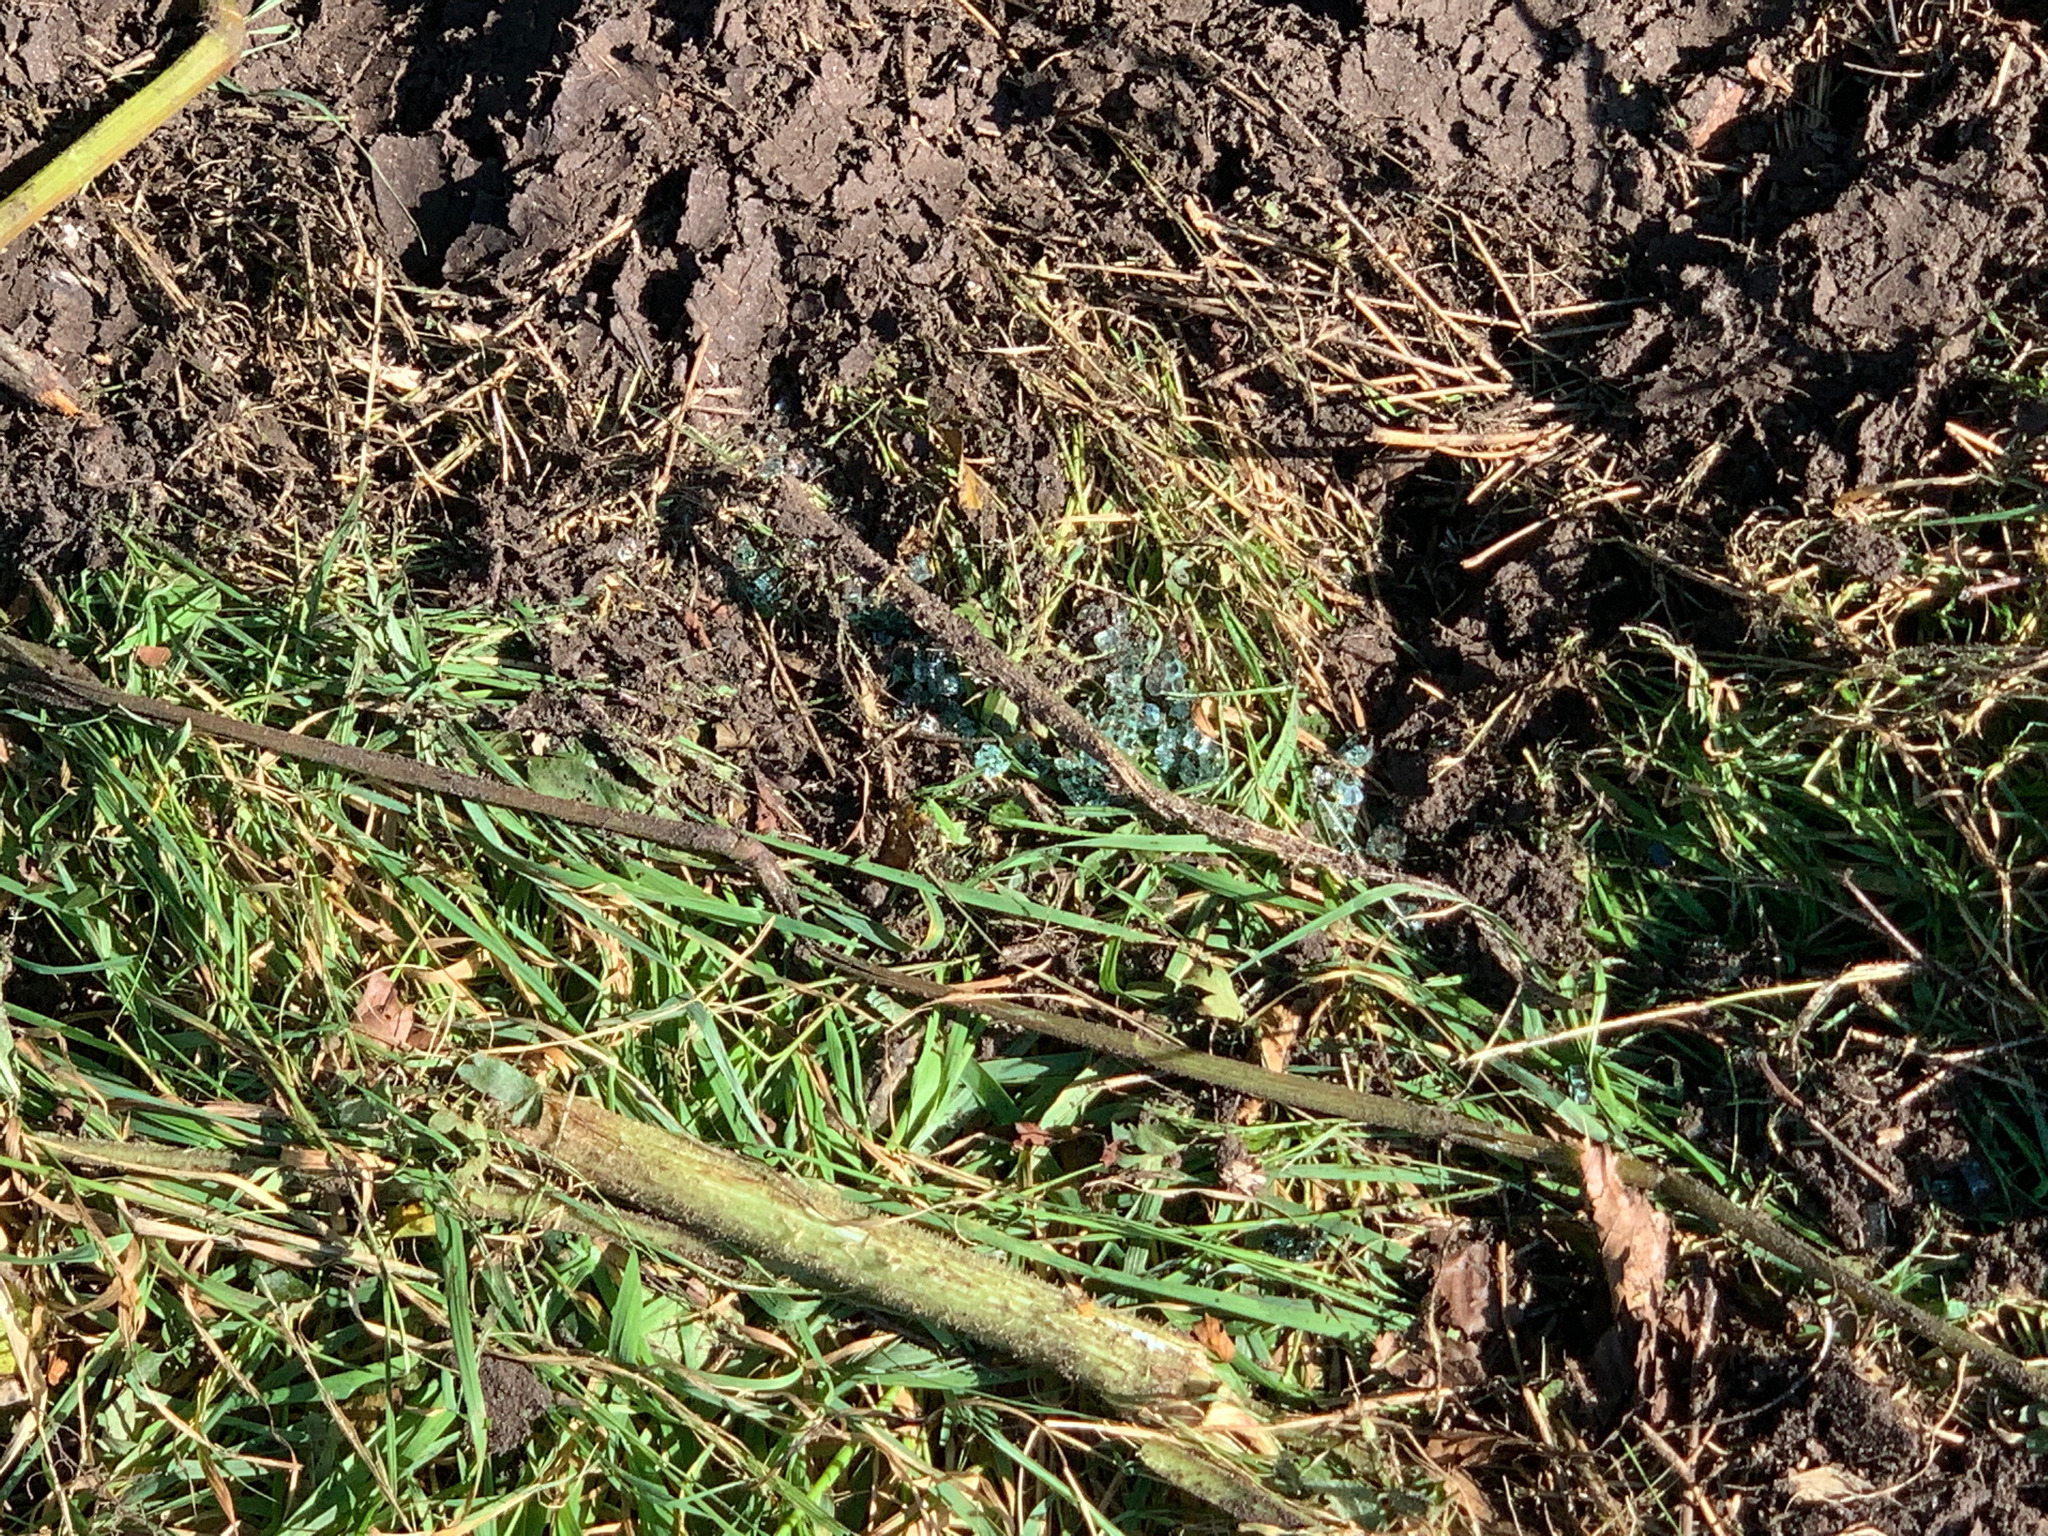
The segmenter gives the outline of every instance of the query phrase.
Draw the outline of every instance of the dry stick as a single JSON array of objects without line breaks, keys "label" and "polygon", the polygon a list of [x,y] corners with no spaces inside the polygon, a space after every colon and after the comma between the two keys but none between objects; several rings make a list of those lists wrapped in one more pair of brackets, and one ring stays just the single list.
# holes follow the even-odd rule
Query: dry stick
[{"label": "dry stick", "polygon": [[1780,1077],[1766,1054],[1758,1052],[1757,1063],[1772,1094],[1808,1124],[1815,1133],[1866,1178],[1883,1190],[1895,1202],[1902,1205],[1910,1201],[1910,1192],[1897,1181],[1861,1155],[1819,1117]]},{"label": "dry stick", "polygon": [[22,346],[0,331],[0,383],[37,404],[64,416],[77,417],[85,414],[85,408],[78,400],[77,393],[56,367],[46,359]]},{"label": "dry stick", "polygon": [[1347,879],[1404,885],[1417,894],[1463,906],[1475,906],[1464,894],[1388,865],[1262,825],[1246,817],[1185,798],[1164,788],[1137,766],[1091,722],[1024,666],[1012,659],[938,598],[918,586],[841,522],[820,510],[807,486],[787,478],[778,487],[777,507],[787,532],[819,543],[870,583],[876,596],[898,601],[920,627],[953,650],[966,665],[1011,696],[1018,706],[1054,732],[1068,747],[1100,762],[1120,787],[1153,820],[1235,846],[1272,855],[1296,867],[1321,869]]},{"label": "dry stick", "polygon": [[[1292,1074],[1281,1073],[1185,1047],[1166,1037],[1150,1038],[1122,1028],[998,1000],[813,947],[809,951],[845,973],[894,992],[979,1013],[997,1023],[1047,1034],[1066,1042],[1141,1063],[1157,1071],[1202,1082],[1313,1114],[1344,1119],[1379,1130],[1482,1151],[1540,1165],[1576,1180],[1580,1173],[1578,1149],[1542,1136],[1493,1126],[1473,1117]],[[2005,1350],[1914,1305],[1834,1259],[1771,1218],[1735,1203],[1694,1176],[1624,1156],[1617,1169],[1623,1182],[1685,1210],[1779,1258],[1810,1279],[1836,1288],[1900,1327],[1953,1354],[1968,1358],[1995,1379],[2037,1401],[2048,1402],[2048,1375],[2031,1369]]]},{"label": "dry stick", "polygon": [[111,688],[62,653],[0,633],[0,682],[61,704],[92,705],[326,767],[402,789],[451,797],[563,822],[726,861],[747,871],[777,910],[794,915],[803,905],[791,882],[767,847],[752,837],[722,826],[694,823],[546,795],[526,788],[434,766],[404,756],[298,734]]},{"label": "dry stick", "polygon": [[[760,880],[776,905],[790,911],[797,903],[795,890],[766,847],[729,829],[611,810],[432,767],[399,756],[286,733],[112,689],[92,679],[68,657],[0,633],[0,662],[13,662],[12,676],[0,669],[0,683],[65,704],[89,703],[406,788],[455,796],[731,860]],[[931,1002],[978,1011],[992,1020],[1142,1063],[1152,1070],[1203,1082],[1309,1113],[1347,1119],[1384,1133],[1411,1136],[1545,1166],[1570,1179],[1579,1177],[1578,1150],[1557,1142],[1424,1105],[1251,1065],[1091,1021],[987,998],[808,944],[802,952],[876,986]],[[1815,1282],[1833,1286],[1905,1330],[1972,1361],[1996,1380],[2036,1400],[2048,1403],[2048,1379],[2001,1348],[1926,1312],[1838,1262],[1768,1217],[1738,1205],[1693,1176],[1624,1156],[1617,1172],[1625,1184],[1645,1190],[1772,1254]]]},{"label": "dry stick", "polygon": [[80,138],[34,174],[0,204],[0,251],[8,246],[54,206],[68,198],[168,120],[198,94],[226,74],[239,59],[246,43],[246,14],[241,0],[215,0],[207,31],[160,75],[93,125]]},{"label": "dry stick", "polygon": [[1803,996],[1839,988],[1900,980],[1917,970],[1916,962],[1861,962],[1834,976],[1778,984],[1660,1006],[1636,1013],[1599,1020],[1534,1038],[1501,1042],[1470,1053],[1459,1062],[1460,1068],[1471,1069],[1500,1058],[1555,1048],[1561,1044],[1650,1027],[1757,1001]]}]

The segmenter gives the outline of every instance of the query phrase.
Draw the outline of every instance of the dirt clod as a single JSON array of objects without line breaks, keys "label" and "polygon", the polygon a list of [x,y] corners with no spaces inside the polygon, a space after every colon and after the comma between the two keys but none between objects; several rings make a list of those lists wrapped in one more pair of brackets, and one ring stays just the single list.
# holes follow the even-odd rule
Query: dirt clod
[{"label": "dirt clod", "polygon": [[552,1407],[552,1395],[529,1364],[500,1356],[487,1355],[478,1360],[477,1367],[488,1425],[486,1452],[494,1459],[521,1450],[527,1443],[535,1426]]}]

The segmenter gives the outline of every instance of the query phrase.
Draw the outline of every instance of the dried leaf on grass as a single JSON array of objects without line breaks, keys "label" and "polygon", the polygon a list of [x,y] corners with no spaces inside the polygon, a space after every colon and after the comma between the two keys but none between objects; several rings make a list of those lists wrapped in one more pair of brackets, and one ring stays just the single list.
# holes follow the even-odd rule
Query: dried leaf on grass
[{"label": "dried leaf on grass", "polygon": [[1235,1344],[1224,1325],[1214,1317],[1205,1314],[1198,1319],[1189,1330],[1191,1334],[1213,1357],[1222,1362],[1229,1363],[1235,1356]]},{"label": "dried leaf on grass", "polygon": [[1497,1300],[1490,1261],[1489,1244],[1476,1239],[1446,1253],[1439,1264],[1432,1286],[1433,1294],[1444,1301],[1447,1321],[1468,1339],[1476,1341],[1490,1331],[1498,1317]]},{"label": "dried leaf on grass", "polygon": [[1642,1193],[1621,1183],[1613,1149],[1586,1141],[1581,1143],[1582,1174],[1612,1299],[1616,1325],[1595,1354],[1608,1359],[1609,1392],[1626,1393],[1631,1354],[1635,1388],[1652,1423],[1665,1421],[1671,1397],[1658,1350],[1658,1333],[1664,1317],[1664,1294],[1672,1243],[1671,1221]]},{"label": "dried leaf on grass", "polygon": [[380,969],[365,978],[353,1020],[355,1030],[367,1038],[396,1049],[405,1049],[411,1037],[415,1018],[414,1006],[399,1002],[390,973]]},{"label": "dried leaf on grass", "polygon": [[1624,1185],[1618,1176],[1613,1149],[1586,1141],[1581,1146],[1582,1175],[1617,1316],[1631,1317],[1653,1332],[1659,1322],[1672,1242],[1671,1222],[1645,1195]]},{"label": "dried leaf on grass", "polygon": [[1217,1401],[1206,1409],[1200,1427],[1205,1433],[1228,1435],[1255,1455],[1273,1457],[1279,1453],[1279,1442],[1267,1425],[1241,1404],[1228,1401]]},{"label": "dried leaf on grass", "polygon": [[1290,1064],[1293,1051],[1301,1033],[1302,1016],[1284,1005],[1277,1004],[1263,1011],[1258,1021],[1257,1046],[1260,1064],[1270,1071],[1285,1072]]},{"label": "dried leaf on grass", "polygon": [[1223,1190],[1244,1198],[1255,1198],[1263,1192],[1269,1181],[1257,1159],[1249,1153],[1243,1141],[1234,1135],[1226,1135],[1219,1140],[1216,1158],[1216,1170],[1219,1187]]}]

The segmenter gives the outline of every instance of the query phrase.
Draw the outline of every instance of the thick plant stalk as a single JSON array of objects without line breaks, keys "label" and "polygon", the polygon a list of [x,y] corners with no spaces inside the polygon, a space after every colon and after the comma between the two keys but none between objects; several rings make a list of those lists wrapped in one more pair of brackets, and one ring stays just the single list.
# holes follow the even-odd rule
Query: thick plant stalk
[{"label": "thick plant stalk", "polygon": [[1317,1513],[1274,1492],[1256,1469],[1260,1457],[1247,1442],[1267,1441],[1256,1418],[1217,1373],[1205,1348],[1193,1339],[1088,1300],[905,1219],[877,1216],[825,1185],[782,1175],[742,1157],[568,1097],[548,1096],[538,1124],[510,1132],[605,1194],[718,1240],[774,1269],[889,1312],[946,1330],[1062,1376],[1148,1427],[1137,1449],[1155,1475],[1248,1523],[1290,1530],[1325,1523]]},{"label": "thick plant stalk", "polygon": [[93,125],[80,138],[33,175],[0,204],[0,251],[5,249],[48,211],[75,193],[173,116],[178,110],[233,68],[246,46],[247,22],[244,0],[215,0],[207,31],[160,75]]},{"label": "thick plant stalk", "polygon": [[[701,1232],[774,1268],[914,1320],[938,1324],[1091,1388],[1135,1421],[1109,1437],[1132,1442],[1137,1457],[1156,1477],[1254,1527],[1289,1530],[1330,1524],[1320,1512],[1273,1491],[1263,1461],[1274,1448],[1256,1415],[1216,1374],[1205,1350],[1193,1340],[1090,1302],[910,1222],[876,1217],[827,1187],[782,1176],[747,1160],[578,1102],[550,1098],[539,1126],[513,1132],[610,1196],[687,1225],[688,1230],[625,1209],[592,1214],[571,1206],[550,1190],[518,1192],[474,1183],[456,1191],[461,1207],[484,1220],[556,1223],[594,1237],[643,1242],[719,1271],[730,1254],[699,1247]],[[141,1140],[90,1140],[37,1131],[26,1137],[32,1149],[58,1161],[178,1180],[243,1175],[278,1166],[268,1157],[227,1150],[168,1147]]]},{"label": "thick plant stalk", "polygon": [[512,1133],[553,1157],[607,1195],[705,1233],[781,1272],[799,1274],[826,1288],[969,1337],[1090,1389],[1118,1407],[1190,1423],[1203,1414],[1199,1400],[1223,1389],[1206,1350],[1196,1341],[1086,1300],[907,1220],[879,1217],[826,1186],[785,1176],[731,1153],[612,1113],[583,1100],[549,1098],[538,1126]]}]

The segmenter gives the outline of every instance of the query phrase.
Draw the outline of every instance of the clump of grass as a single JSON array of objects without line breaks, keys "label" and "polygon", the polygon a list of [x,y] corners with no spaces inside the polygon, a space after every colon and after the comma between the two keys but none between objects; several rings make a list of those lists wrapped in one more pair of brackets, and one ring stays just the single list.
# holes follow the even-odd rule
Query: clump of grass
[{"label": "clump of grass", "polygon": [[[532,1175],[472,1129],[454,1063],[477,1051],[653,1124],[685,1130],[840,1186],[885,1216],[929,1216],[1101,1297],[1181,1325],[1218,1318],[1245,1383],[1306,1414],[1353,1381],[1376,1337],[1414,1322],[1407,1245],[1439,1212],[1494,1192],[1494,1179],[1371,1147],[1347,1127],[1276,1121],[1236,1133],[1264,1182],[1256,1195],[1218,1190],[1214,1125],[1073,1053],[976,1038],[960,1023],[782,972],[754,899],[683,860],[649,858],[487,808],[407,804],[373,788],[106,720],[80,721],[19,707],[9,720],[0,888],[14,915],[7,1096],[16,1125],[247,1155],[251,1172],[229,1180],[149,1165],[78,1167],[23,1143],[10,1166],[40,1200],[11,1219],[16,1365],[34,1387],[0,1495],[25,1521],[87,1527],[140,1511],[172,1525],[228,1516],[267,1529],[426,1528],[487,1514],[507,1530],[585,1531],[617,1522],[857,1529],[919,1520],[1143,1530],[1187,1515],[1163,1489],[1118,1479],[1086,1408],[997,1362],[574,1205],[520,1206]],[[1023,935],[1088,943],[1108,993],[1230,1020],[1278,1002],[1261,959],[1310,924],[1343,941],[1347,1011],[1383,1034],[1378,1050],[1446,1100],[1461,1092],[1432,1042],[1445,1027],[1476,1037],[1486,1020],[1410,956],[1363,906],[1252,880],[1185,838],[1043,820],[1018,802],[957,797],[965,877],[944,880],[812,849],[818,932],[888,937],[834,885],[839,873],[892,882],[919,906],[925,951],[978,969]],[[503,617],[417,605],[402,578],[409,556],[349,527],[296,590],[236,588],[153,546],[63,592],[66,644],[128,685],[225,704],[333,737],[632,799],[594,760],[532,758],[506,720],[541,681]],[[1301,1440],[1304,1478],[1366,1517],[1430,1506],[1430,1474],[1369,1418]],[[358,1023],[373,972],[416,1012],[402,1044]]]},{"label": "clump of grass", "polygon": [[[1780,1198],[1898,1264],[1893,1278],[1952,1310],[1974,1236],[2043,1210],[2048,1178],[2037,1131],[2045,1109],[2031,1056],[2040,1035],[2048,918],[2035,887],[2048,844],[2040,649],[2042,473],[2023,440],[2001,442],[1962,428],[1956,474],[1852,493],[1825,518],[1759,512],[1730,541],[1726,583],[1749,594],[1753,640],[1739,651],[1713,650],[1665,630],[1637,629],[1603,663],[1603,742],[1577,768],[1588,794],[1589,912],[1615,1014],[1698,1000],[1677,1034],[1582,1036],[1549,1052],[1547,1070],[1582,1076],[1628,1067],[1666,1085],[1646,1103],[1657,1123],[1701,1137],[1764,1137],[1775,1149]],[[1712,1005],[1714,998],[1801,978],[1827,979],[1871,962],[1901,962],[1909,980],[1806,988],[1795,998]],[[2039,1299],[1993,1298],[1982,1323],[2024,1350],[2039,1335]],[[1717,1126],[1686,1106],[1702,1089],[1728,1107]],[[1994,358],[2009,363],[2015,349],[1994,337]]]}]

